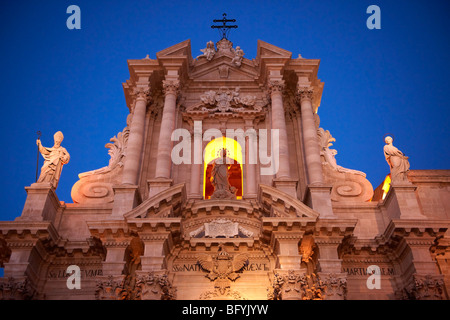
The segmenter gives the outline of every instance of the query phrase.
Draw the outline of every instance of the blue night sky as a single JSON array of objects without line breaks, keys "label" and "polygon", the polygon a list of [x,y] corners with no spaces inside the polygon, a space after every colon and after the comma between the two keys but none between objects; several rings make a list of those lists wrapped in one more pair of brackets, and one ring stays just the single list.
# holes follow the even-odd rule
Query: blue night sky
[{"label": "blue night sky", "polygon": [[[130,78],[126,59],[156,58],[157,52],[187,39],[191,40],[192,54],[195,58],[210,40],[219,41],[218,31],[210,29],[213,19],[222,17],[222,13],[228,13],[228,17],[237,19],[238,28],[230,33],[229,39],[244,50],[246,59],[255,58],[258,39],[291,51],[294,59],[300,54],[305,58],[321,59],[319,77],[325,84],[320,110],[321,126],[336,138],[333,148],[338,150],[337,161],[343,167],[364,171],[375,189],[390,171],[383,155],[383,136],[389,132],[395,135],[394,145],[410,157],[411,169],[450,169],[448,161],[450,157],[448,145],[449,102],[448,77],[450,73],[450,36],[449,1],[376,0],[316,1],[311,0],[281,1],[96,1],[74,0],[44,1],[2,0],[0,6],[1,76],[0,80],[1,104],[4,120],[0,137],[3,148],[1,165],[0,220],[12,220],[21,214],[26,197],[25,187],[34,182],[36,166],[36,131],[41,130],[43,146],[52,147],[54,133],[60,129],[66,136],[62,144],[71,154],[70,163],[64,167],[57,193],[60,200],[71,203],[70,191],[79,173],[107,166],[109,159],[105,143],[125,127],[128,112],[121,84]],[[81,7],[81,30],[68,30],[66,8],[73,3]],[[381,30],[368,30],[366,8],[373,3],[381,8]]]}]

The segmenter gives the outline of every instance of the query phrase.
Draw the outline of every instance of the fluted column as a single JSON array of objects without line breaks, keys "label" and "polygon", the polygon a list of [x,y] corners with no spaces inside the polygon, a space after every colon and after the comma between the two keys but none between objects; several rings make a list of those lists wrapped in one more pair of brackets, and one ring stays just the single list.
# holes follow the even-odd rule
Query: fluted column
[{"label": "fluted column", "polygon": [[177,93],[179,86],[179,80],[163,80],[163,86],[165,95],[165,99],[158,145],[158,155],[156,165],[156,169],[155,178],[161,178],[170,179],[171,173],[171,155],[172,145],[171,136],[175,126],[175,119],[176,107]]},{"label": "fluted column", "polygon": [[[275,162],[277,168],[278,166],[278,171],[275,176],[278,178],[290,178],[289,152],[288,145],[288,139],[283,104],[282,92],[284,88],[284,80],[270,80],[268,84],[269,89],[271,94],[272,108],[272,129],[276,129],[279,130],[279,157],[274,157],[273,159]],[[271,152],[273,156],[273,142]]]},{"label": "fluted column", "polygon": [[135,103],[128,141],[127,144],[127,153],[123,173],[122,183],[124,184],[137,185],[143,147],[145,126],[145,121],[146,109],[149,99],[149,88],[137,88],[135,92]]},{"label": "fluted column", "polygon": [[320,155],[320,150],[317,135],[317,130],[315,124],[312,103],[313,89],[309,87],[305,87],[299,86],[297,89],[297,96],[301,106],[302,133],[304,144],[306,165],[307,165],[308,180],[309,184],[323,184],[323,180],[322,165]]}]

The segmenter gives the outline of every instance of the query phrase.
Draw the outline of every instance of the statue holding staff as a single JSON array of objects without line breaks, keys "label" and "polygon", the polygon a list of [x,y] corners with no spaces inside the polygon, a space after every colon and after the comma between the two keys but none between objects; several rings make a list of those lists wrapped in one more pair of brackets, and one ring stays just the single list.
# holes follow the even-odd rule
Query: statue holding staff
[{"label": "statue holding staff", "polygon": [[40,152],[44,159],[44,163],[41,169],[40,175],[36,183],[44,183],[42,182],[50,183],[52,187],[56,189],[59,181],[63,165],[68,163],[70,159],[70,156],[66,149],[61,146],[61,141],[62,143],[64,137],[61,131],[59,131],[54,134],[54,147],[49,148],[42,146],[40,139],[37,139],[36,143]]}]

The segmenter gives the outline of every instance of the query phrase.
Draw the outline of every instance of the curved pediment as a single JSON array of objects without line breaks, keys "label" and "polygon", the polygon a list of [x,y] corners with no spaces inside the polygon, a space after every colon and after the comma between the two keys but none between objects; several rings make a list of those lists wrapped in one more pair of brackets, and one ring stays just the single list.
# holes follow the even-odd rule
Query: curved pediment
[{"label": "curved pediment", "polygon": [[266,185],[260,184],[260,187],[258,195],[258,201],[266,215],[270,217],[292,218],[296,217],[307,218],[312,221],[316,221],[320,214],[297,199],[275,188]]},{"label": "curved pediment", "polygon": [[167,189],[144,201],[138,206],[124,215],[125,219],[156,217],[176,217],[181,216],[181,208],[186,200],[186,191],[185,184],[181,183],[173,186]]}]

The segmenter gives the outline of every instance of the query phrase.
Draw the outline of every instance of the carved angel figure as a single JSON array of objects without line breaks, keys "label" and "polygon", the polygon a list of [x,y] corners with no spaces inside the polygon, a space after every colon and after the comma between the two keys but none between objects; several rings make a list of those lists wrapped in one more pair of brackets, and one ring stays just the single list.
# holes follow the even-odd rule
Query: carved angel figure
[{"label": "carved angel figure", "polygon": [[214,45],[215,44],[211,41],[210,40],[207,44],[205,49],[200,49],[200,51],[204,54],[197,56],[196,60],[197,59],[203,57],[204,57],[209,61],[211,61],[213,58],[216,52]]},{"label": "carved angel figure", "polygon": [[234,65],[238,67],[240,67],[241,66],[244,54],[243,50],[238,46],[237,45],[236,49],[231,48],[231,50],[235,55],[231,62]]},{"label": "carved angel figure", "polygon": [[248,264],[248,255],[244,253],[236,255],[233,257],[226,252],[222,245],[220,245],[218,254],[215,256],[204,254],[199,254],[197,257],[198,263],[200,264],[201,268],[209,272],[206,276],[212,281],[215,281],[215,288],[223,295],[230,286],[230,280],[234,281],[240,277],[237,272],[243,268]]}]

